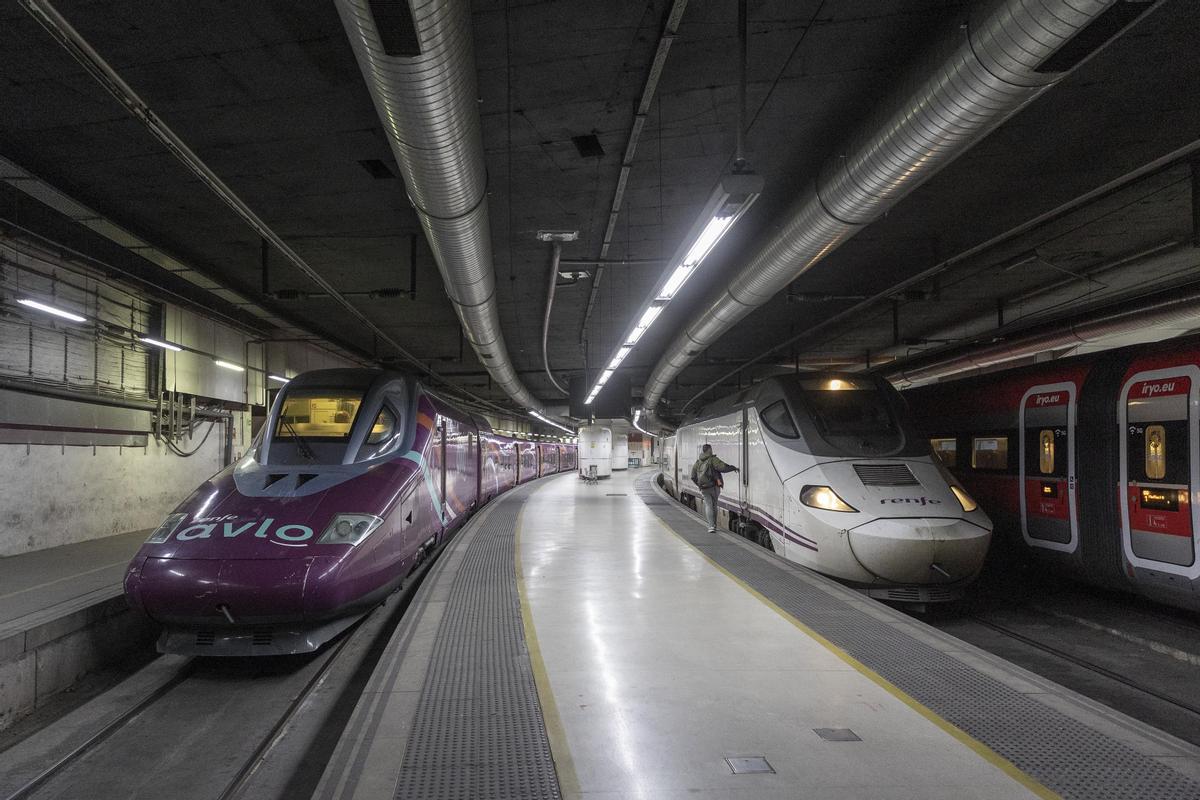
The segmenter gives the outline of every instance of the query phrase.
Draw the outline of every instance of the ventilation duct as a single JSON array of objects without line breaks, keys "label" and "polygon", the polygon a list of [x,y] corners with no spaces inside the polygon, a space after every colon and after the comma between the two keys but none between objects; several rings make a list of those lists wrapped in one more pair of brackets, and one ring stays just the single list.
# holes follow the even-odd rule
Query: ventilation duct
[{"label": "ventilation duct", "polygon": [[[722,290],[667,347],[646,383],[643,406],[652,410],[681,370],[730,328],[948,164],[1067,73],[1043,71],[1048,61],[1079,33],[1105,17],[1114,0],[1006,0],[996,4],[932,53],[916,82],[905,85],[860,134],[850,139],[837,157],[830,159],[775,233]],[[1091,54],[1112,37],[1092,43]],[[1153,4],[1131,3],[1141,12]],[[1072,67],[1085,56],[1072,57]]]},{"label": "ventilation duct", "polygon": [[[520,381],[508,354],[502,334],[496,298],[487,199],[487,179],[479,114],[469,0],[441,0],[390,4],[365,0],[336,0],[337,8],[437,265],[468,341],[496,384],[523,408],[538,410],[542,405]],[[373,16],[372,9],[390,7],[386,18]]]}]

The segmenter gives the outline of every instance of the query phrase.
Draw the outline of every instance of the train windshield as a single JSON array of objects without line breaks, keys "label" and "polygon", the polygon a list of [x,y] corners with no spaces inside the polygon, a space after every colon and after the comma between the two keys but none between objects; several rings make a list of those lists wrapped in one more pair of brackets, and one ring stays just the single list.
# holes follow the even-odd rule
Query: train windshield
[{"label": "train windshield", "polygon": [[887,384],[869,378],[850,376],[816,376],[798,380],[799,407],[806,409],[808,421],[801,425],[810,429],[804,436],[813,454],[864,457],[887,455],[928,455],[927,444],[913,435],[903,417],[903,402]]},{"label": "train windshield", "polygon": [[362,393],[342,390],[301,389],[289,393],[285,398],[275,432],[275,441],[324,439],[345,440],[349,438],[351,428],[363,398]]},{"label": "train windshield", "polygon": [[842,378],[834,378],[802,382],[802,390],[806,400],[823,432],[828,435],[841,436],[893,435],[898,431],[893,412],[883,393],[873,383]]},{"label": "train windshield", "polygon": [[[288,392],[284,398],[272,436],[271,461],[275,463],[313,463],[334,464],[341,463],[364,398],[364,392],[357,389],[342,388],[299,388]],[[370,457],[393,438],[399,427],[396,415],[386,404],[378,413],[362,444],[356,460]]]}]

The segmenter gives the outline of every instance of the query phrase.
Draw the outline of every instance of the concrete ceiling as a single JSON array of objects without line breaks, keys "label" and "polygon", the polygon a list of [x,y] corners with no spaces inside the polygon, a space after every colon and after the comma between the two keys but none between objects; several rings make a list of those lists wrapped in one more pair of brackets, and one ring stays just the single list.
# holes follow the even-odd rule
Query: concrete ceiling
[{"label": "concrete ceiling", "polygon": [[[379,161],[395,174],[387,144],[332,2],[289,2],[152,4],[91,0],[59,0],[55,6],[166,122],[306,260],[343,292],[408,289],[415,269],[416,298],[354,296],[370,319],[439,373],[500,401],[461,335],[400,180],[374,174],[361,162]],[[552,403],[557,395],[541,372],[540,336],[550,248],[534,238],[538,229],[578,229],[580,239],[564,246],[565,258],[597,258],[637,102],[668,10],[668,0],[552,1],[474,0],[474,33],[501,317],[514,360],[532,391]],[[1190,0],[1167,0],[1135,27],[795,283],[792,295],[877,293],[1200,138],[1199,25]],[[286,299],[278,291],[316,288],[276,256],[264,291],[259,238],[171,156],[13,0],[3,0],[0,17],[0,154],[252,299],[318,333],[370,355],[394,355],[328,298]],[[936,38],[960,25],[969,4],[937,0],[749,0],[747,157],[766,182],[764,195],[709,259],[626,363],[636,390],[679,325],[777,221],[791,199]],[[938,334],[970,319],[985,331],[1003,299],[1010,315],[1034,312],[1026,296],[1052,286],[1065,298],[1039,314],[1065,313],[1105,289],[1115,301],[1128,283],[1085,273],[1167,241],[1191,242],[1191,172],[1176,165],[964,260],[897,302],[902,345],[895,347],[892,301],[869,308],[718,386],[717,394],[785,363],[891,357],[943,344]],[[691,0],[682,19],[634,160],[609,258],[662,259],[671,254],[733,155],[737,91],[736,0]],[[581,373],[606,357],[660,272],[658,265],[608,267],[586,327],[582,325],[590,281],[559,287],[551,325],[550,360],[561,376]],[[851,308],[853,300],[791,302],[781,296],[743,322],[683,375],[669,398],[674,408],[747,357]],[[0,217],[141,270],[91,233],[70,230],[30,198],[3,186]],[[1149,270],[1155,282],[1194,280],[1187,259]],[[605,153],[585,157],[572,140],[594,134]]]}]

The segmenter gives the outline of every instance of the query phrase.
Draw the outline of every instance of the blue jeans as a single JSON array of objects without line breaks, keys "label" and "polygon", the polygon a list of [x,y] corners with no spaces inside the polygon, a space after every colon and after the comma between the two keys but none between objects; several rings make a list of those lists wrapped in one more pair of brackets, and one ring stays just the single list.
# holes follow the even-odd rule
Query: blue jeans
[{"label": "blue jeans", "polygon": [[700,490],[703,498],[705,516],[710,529],[716,529],[716,516],[718,501],[720,490],[717,486]]}]

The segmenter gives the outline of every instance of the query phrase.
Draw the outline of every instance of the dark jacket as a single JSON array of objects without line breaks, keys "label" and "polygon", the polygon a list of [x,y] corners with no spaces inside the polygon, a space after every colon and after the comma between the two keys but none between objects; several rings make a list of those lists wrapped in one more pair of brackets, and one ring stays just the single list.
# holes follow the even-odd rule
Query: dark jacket
[{"label": "dark jacket", "polygon": [[697,460],[691,469],[690,478],[702,490],[722,485],[719,474],[736,470],[734,466],[728,465],[714,454],[710,453]]}]

